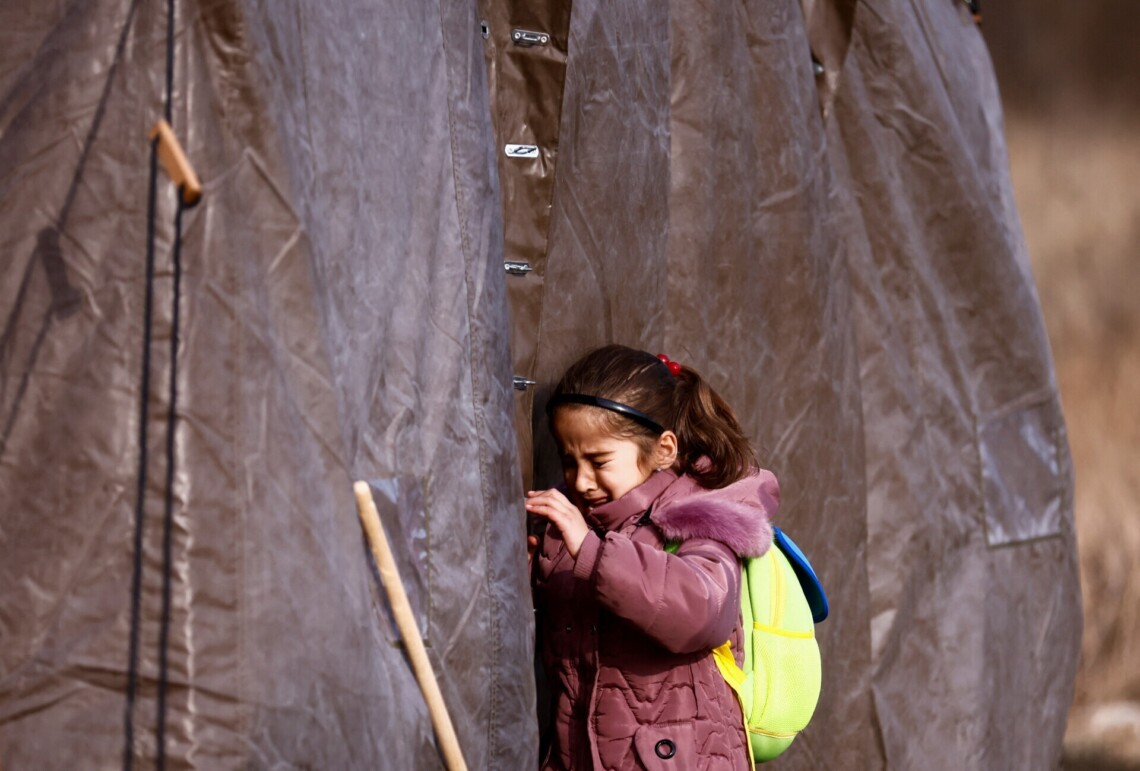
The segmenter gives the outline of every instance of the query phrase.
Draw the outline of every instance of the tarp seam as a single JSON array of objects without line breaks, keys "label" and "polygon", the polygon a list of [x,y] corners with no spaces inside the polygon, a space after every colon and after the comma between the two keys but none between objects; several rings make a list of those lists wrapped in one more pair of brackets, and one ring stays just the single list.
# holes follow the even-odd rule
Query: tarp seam
[{"label": "tarp seam", "polygon": [[[452,74],[447,59],[450,50],[446,34],[442,34],[447,27],[442,1],[439,7],[442,43],[447,84],[447,114],[457,222],[463,259],[467,307],[467,321],[470,338],[470,372],[472,406],[477,438],[476,443],[479,461],[480,494],[482,501],[482,531],[485,566],[493,565],[489,516],[492,510],[491,499],[488,488],[488,463],[484,433],[486,424],[480,397],[484,390],[478,369],[485,361],[478,332],[472,285],[472,265],[469,230],[465,209],[464,189],[458,167],[459,152],[456,132]],[[488,613],[492,654],[489,658],[490,675],[488,679],[489,709],[487,729],[487,760],[497,757],[498,749],[496,741],[499,697],[498,666],[501,645],[498,619],[493,592],[488,591]],[[489,580],[485,569],[484,580]]]}]

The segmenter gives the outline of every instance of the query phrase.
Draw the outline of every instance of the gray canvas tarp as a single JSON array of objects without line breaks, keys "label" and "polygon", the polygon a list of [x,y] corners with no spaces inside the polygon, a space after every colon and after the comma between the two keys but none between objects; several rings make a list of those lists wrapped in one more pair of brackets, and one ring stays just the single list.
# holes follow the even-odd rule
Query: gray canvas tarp
[{"label": "gray canvas tarp", "polygon": [[[521,766],[533,753],[530,611],[510,402],[497,199],[493,185],[486,91],[474,9],[457,6],[399,13],[370,3],[263,5],[180,2],[173,123],[205,184],[203,202],[183,219],[183,264],[167,709],[167,767],[417,768],[438,762],[426,709],[400,649],[356,519],[351,482],[369,480],[399,547],[409,589],[472,768]],[[0,569],[0,757],[5,769],[115,767],[123,752],[129,636],[149,164],[148,129],[162,113],[166,5],[95,1],[76,4],[8,4],[3,12],[3,194],[4,417],[8,421],[0,477],[4,511]],[[144,767],[154,755],[161,598],[166,379],[171,318],[172,191],[163,179],[159,201],[150,443],[133,750]],[[36,247],[38,231],[54,228],[77,307],[65,318],[56,312]]]},{"label": "gray canvas tarp", "polygon": [[[175,192],[158,177],[151,342],[144,358],[151,124],[163,115],[166,7],[101,0],[0,8],[0,419],[0,763],[5,769],[113,766],[156,758],[160,702],[165,763],[174,768],[440,768],[425,707],[404,656],[355,518],[351,481],[371,481],[471,768],[532,768],[538,745],[521,489],[557,474],[541,411],[544,394],[573,357],[609,340],[645,347],[701,369],[735,407],[784,489],[779,522],[806,548],[831,595],[832,617],[819,628],[826,676],[817,718],[780,763],[787,768],[1046,768],[1055,765],[1073,683],[1080,622],[1067,441],[1038,303],[1010,191],[998,95],[984,44],[964,2],[620,3],[255,3],[238,0],[176,2],[172,123],[204,183],[203,202],[181,216],[180,326],[172,325]],[[170,550],[164,551],[170,344],[178,334]],[[136,523],[142,397],[148,397],[142,531]],[[547,34],[545,43],[515,45],[514,30]]]}]

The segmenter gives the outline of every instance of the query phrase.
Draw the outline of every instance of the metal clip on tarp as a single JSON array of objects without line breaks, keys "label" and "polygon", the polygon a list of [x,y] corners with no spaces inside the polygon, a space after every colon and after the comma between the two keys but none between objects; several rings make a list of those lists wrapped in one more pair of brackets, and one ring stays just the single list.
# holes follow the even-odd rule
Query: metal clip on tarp
[{"label": "metal clip on tarp", "polygon": [[505,271],[509,274],[514,275],[525,275],[533,270],[529,262],[525,261],[505,261],[504,264]]},{"label": "metal clip on tarp", "polygon": [[519,46],[528,47],[538,45],[545,45],[549,43],[549,35],[546,33],[523,30],[524,29],[514,29],[511,36],[513,43]]}]

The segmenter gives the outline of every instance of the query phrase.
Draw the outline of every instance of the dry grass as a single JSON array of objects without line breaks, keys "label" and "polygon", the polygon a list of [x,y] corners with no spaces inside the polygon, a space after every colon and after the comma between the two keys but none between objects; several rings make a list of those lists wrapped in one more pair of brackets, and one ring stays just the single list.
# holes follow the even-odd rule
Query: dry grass
[{"label": "dry grass", "polygon": [[[1015,191],[1052,345],[1076,472],[1076,519],[1086,624],[1065,768],[1089,767],[1077,762],[1088,755],[1096,707],[1112,702],[1140,702],[1140,257],[1140,135],[1122,122],[1103,122],[1076,111],[1054,120],[1008,117],[1007,136]],[[1117,729],[1120,745],[1140,747],[1140,727]]]}]

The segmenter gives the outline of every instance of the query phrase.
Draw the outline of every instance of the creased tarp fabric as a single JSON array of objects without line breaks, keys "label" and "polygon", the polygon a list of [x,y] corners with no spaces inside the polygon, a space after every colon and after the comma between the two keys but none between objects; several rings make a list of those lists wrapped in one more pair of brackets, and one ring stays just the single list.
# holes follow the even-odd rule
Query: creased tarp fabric
[{"label": "creased tarp fabric", "polygon": [[[558,474],[540,407],[562,368],[587,349],[610,340],[642,346],[698,367],[726,396],[782,481],[780,524],[806,549],[830,594],[832,615],[819,629],[826,671],[818,715],[779,763],[786,768],[1052,768],[1057,762],[1081,632],[1068,451],[1047,343],[1009,185],[998,94],[980,35],[963,2],[574,2],[569,18],[493,2],[405,6],[336,0],[320,3],[180,2],[174,123],[207,187],[203,204],[186,215],[167,762],[173,767],[438,768],[428,719],[356,525],[351,480],[368,479],[392,534],[471,768],[534,766],[532,648],[514,412],[525,415],[522,463],[542,481]],[[149,126],[161,111],[165,8],[103,0],[0,9],[0,308],[2,312],[0,494],[0,759],[5,768],[118,766],[122,747],[138,410]],[[166,354],[169,339],[171,192],[162,181],[136,754],[153,758]],[[487,76],[511,30],[546,17],[570,26],[543,78],[528,76],[528,55],[511,50],[511,78]],[[533,165],[503,163],[502,146],[520,136],[558,142]],[[533,275],[503,277],[502,262],[520,249],[536,262]],[[51,265],[53,226],[77,305]],[[499,203],[501,189],[544,191]],[[511,372],[538,384],[511,394]]]},{"label": "creased tarp fabric", "polygon": [[[525,768],[536,754],[531,617],[511,403],[501,233],[478,19],[469,4],[250,3],[236,2],[179,2],[173,124],[206,187],[202,204],[184,215],[182,303],[166,760],[168,768],[433,768],[441,765],[423,700],[396,636],[358,524],[351,487],[355,478],[375,482],[379,507],[407,548],[426,555],[408,584],[470,767]],[[146,131],[162,113],[166,4],[96,1],[87,4],[8,4],[0,14],[0,231],[3,242],[3,413],[13,418],[0,465],[0,759],[5,769],[119,766],[123,753],[149,151]],[[160,588],[173,192],[164,176],[160,181],[150,434],[134,755],[140,767],[153,764]],[[75,313],[58,314],[35,246],[39,230],[58,226],[67,279],[81,296]],[[74,204],[60,222],[74,180]]]},{"label": "creased tarp fabric", "polygon": [[[832,597],[832,616],[819,629],[826,673],[816,719],[780,761],[789,768],[1047,768],[1056,765],[1074,677],[1081,621],[1071,503],[1072,473],[1048,347],[1008,180],[998,93],[980,34],[964,3],[860,3],[852,18],[849,4],[626,3],[620,6],[575,0],[543,284],[510,295],[514,319],[540,317],[535,368],[518,374],[535,380],[535,479],[555,480],[559,466],[545,428],[544,397],[565,366],[591,347],[614,340],[658,351],[699,368],[734,406],[786,494],[778,521],[806,547]],[[814,42],[803,10],[852,23]],[[813,74],[812,56],[826,65],[823,77]]]},{"label": "creased tarp fabric", "polygon": [[[827,669],[817,717],[781,762],[793,767],[854,768],[868,766],[875,754],[871,707],[862,438],[852,294],[846,271],[843,234],[831,210],[832,180],[817,93],[800,8],[790,3],[751,13],[739,8],[720,14],[693,3],[623,5],[620,14],[604,3],[575,0],[542,315],[538,367],[532,377],[547,389],[571,360],[595,345],[612,340],[642,346],[698,368],[730,402],[761,449],[762,464],[777,471],[784,493],[778,521],[811,545],[810,556],[830,572],[835,611],[820,632]],[[537,476],[550,478],[557,467],[541,410],[535,410]]]},{"label": "creased tarp fabric", "polygon": [[[569,0],[529,0],[523,3],[483,3],[485,34],[483,49],[487,67],[492,123],[497,139],[495,150],[503,201],[504,251],[518,268],[507,274],[506,282],[512,317],[509,329],[513,373],[529,372],[534,370],[551,211],[551,200],[559,154],[559,133],[572,4]],[[530,423],[534,389],[519,390],[516,400],[517,432],[523,485],[531,488],[533,436]],[[522,46],[515,41],[516,33],[545,37],[548,42]],[[508,152],[507,147],[529,147],[528,153]]]},{"label": "creased tarp fabric", "polygon": [[1079,650],[1081,615],[1072,512],[1072,470],[1047,339],[1011,192],[997,89],[981,36],[959,3],[913,3],[861,5],[829,135],[835,156],[844,156],[843,202],[867,240],[850,239],[849,264],[855,291],[868,483],[867,524],[875,714],[888,767],[1053,768],[1058,761]]}]

